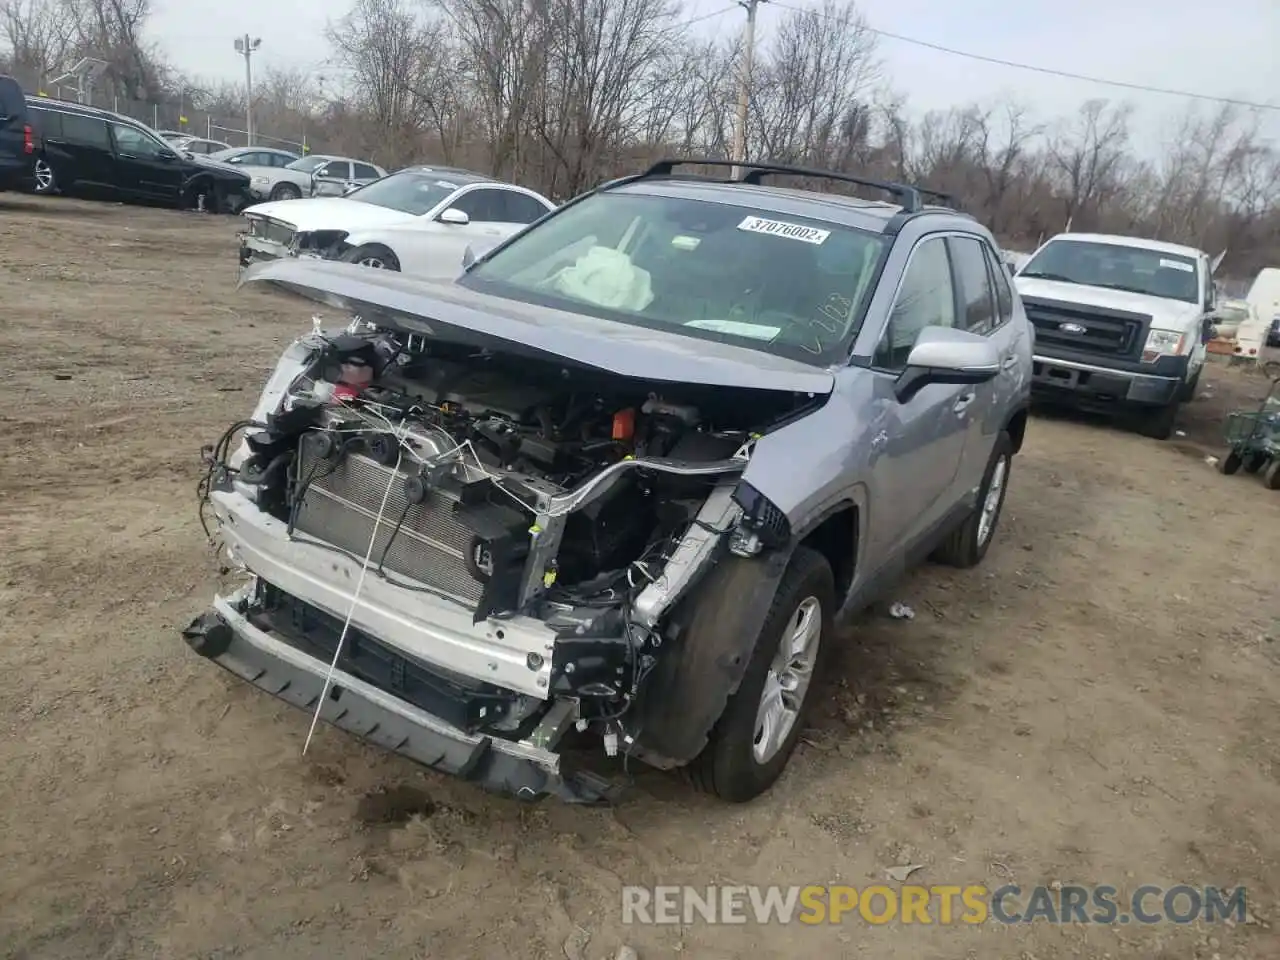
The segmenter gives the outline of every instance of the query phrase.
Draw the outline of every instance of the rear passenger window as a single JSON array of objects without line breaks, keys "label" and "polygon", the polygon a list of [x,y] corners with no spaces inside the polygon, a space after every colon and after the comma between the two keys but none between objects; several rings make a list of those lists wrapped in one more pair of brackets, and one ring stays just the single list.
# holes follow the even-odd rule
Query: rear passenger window
[{"label": "rear passenger window", "polygon": [[874,367],[898,372],[905,368],[908,356],[921,331],[928,326],[954,327],[956,302],[946,244],[940,237],[923,241],[913,252],[902,280],[885,330],[873,360]]},{"label": "rear passenger window", "polygon": [[8,77],[0,77],[0,117],[11,118],[22,117],[26,115],[26,102],[24,93],[16,81]]},{"label": "rear passenger window", "polygon": [[972,332],[983,334],[989,333],[995,327],[995,307],[986,258],[981,241],[973,238],[952,237],[946,242],[950,248],[955,278],[958,285],[958,300],[962,316],[957,326]]},{"label": "rear passenger window", "polygon": [[504,191],[503,214],[504,222],[518,224],[529,224],[537,220],[547,212],[546,207],[534,198],[524,194],[513,191]]},{"label": "rear passenger window", "polygon": [[60,114],[47,110],[33,108],[30,112],[30,117],[37,133],[44,139],[57,140],[63,139],[63,135]]},{"label": "rear passenger window", "polygon": [[100,119],[69,113],[61,114],[63,136],[68,142],[98,147],[110,150],[111,145],[106,122]]},{"label": "rear passenger window", "polygon": [[1012,319],[1013,311],[1013,299],[1007,269],[998,256],[988,247],[984,245],[984,249],[994,284],[997,310],[997,326],[1002,325]]},{"label": "rear passenger window", "polygon": [[355,173],[354,179],[363,180],[371,180],[380,179],[380,175],[375,167],[365,164],[358,163],[354,165]]}]

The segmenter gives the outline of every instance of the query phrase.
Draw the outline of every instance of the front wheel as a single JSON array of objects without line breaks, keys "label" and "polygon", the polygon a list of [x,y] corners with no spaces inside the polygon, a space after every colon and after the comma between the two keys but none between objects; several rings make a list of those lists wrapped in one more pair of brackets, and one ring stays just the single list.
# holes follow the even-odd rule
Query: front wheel
[{"label": "front wheel", "polygon": [[1163,440],[1169,439],[1173,434],[1176,420],[1180,407],[1180,402],[1176,400],[1171,403],[1153,410],[1142,412],[1138,427],[1141,434],[1152,439]]},{"label": "front wheel", "polygon": [[746,802],[765,792],[780,776],[797,744],[812,697],[812,688],[823,646],[832,637],[835,602],[834,578],[827,560],[813,549],[797,547],[756,639],[750,661],[737,692],[730,698],[704,749],[686,771],[694,785],[729,802]]},{"label": "front wheel", "polygon": [[354,248],[342,256],[342,262],[353,263],[375,269],[379,269],[400,272],[400,264],[395,254],[389,249],[379,244],[366,244]]},{"label": "front wheel", "polygon": [[291,183],[280,183],[273,188],[270,194],[269,199],[273,201],[277,201],[298,199],[302,196],[300,188]]},{"label": "front wheel", "polygon": [[1198,369],[1192,378],[1188,381],[1180,388],[1179,397],[1183,402],[1189,402],[1194,400],[1200,379],[1202,369]]},{"label": "front wheel", "polygon": [[35,162],[34,169],[35,193],[43,195],[57,192],[57,180],[55,172],[50,163],[43,157],[38,157]]}]

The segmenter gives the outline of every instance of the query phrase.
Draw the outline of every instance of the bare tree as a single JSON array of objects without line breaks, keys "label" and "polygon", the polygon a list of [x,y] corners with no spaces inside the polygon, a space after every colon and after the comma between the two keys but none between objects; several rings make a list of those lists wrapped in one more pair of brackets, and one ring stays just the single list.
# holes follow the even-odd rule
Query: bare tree
[{"label": "bare tree", "polygon": [[1133,111],[1130,105],[1111,106],[1107,101],[1094,99],[1083,103],[1074,122],[1063,125],[1048,143],[1048,152],[1053,165],[1062,181],[1065,222],[1074,222],[1079,214],[1089,215],[1116,191],[1122,174],[1129,142],[1129,121]]},{"label": "bare tree", "polygon": [[852,0],[823,0],[822,7],[791,11],[781,24],[759,67],[754,72],[747,152],[781,161],[833,164],[857,152],[869,129],[869,120],[860,98],[879,73],[874,57],[875,39]]},{"label": "bare tree", "polygon": [[30,86],[39,87],[44,79],[57,71],[65,62],[74,37],[74,26],[64,15],[64,11],[59,0],[0,0],[0,36],[7,50],[8,69]]}]

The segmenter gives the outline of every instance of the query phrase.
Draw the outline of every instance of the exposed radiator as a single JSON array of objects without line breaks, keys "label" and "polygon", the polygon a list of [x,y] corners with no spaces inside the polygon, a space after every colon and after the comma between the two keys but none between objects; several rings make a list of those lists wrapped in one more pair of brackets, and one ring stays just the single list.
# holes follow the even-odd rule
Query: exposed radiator
[{"label": "exposed radiator", "polygon": [[[298,476],[302,482],[312,475],[296,517],[295,529],[300,533],[323,541],[362,559],[368,551],[374,523],[389,481],[391,486],[370,558],[374,569],[385,548],[386,554],[381,566],[385,572],[415,581],[474,608],[480,599],[485,585],[470,573],[466,560],[475,534],[453,516],[456,499],[441,490],[431,489],[425,502],[407,507],[403,486],[405,475],[360,453],[348,452],[337,466],[318,457],[311,444],[300,444]],[[395,524],[404,516],[397,532]]]}]

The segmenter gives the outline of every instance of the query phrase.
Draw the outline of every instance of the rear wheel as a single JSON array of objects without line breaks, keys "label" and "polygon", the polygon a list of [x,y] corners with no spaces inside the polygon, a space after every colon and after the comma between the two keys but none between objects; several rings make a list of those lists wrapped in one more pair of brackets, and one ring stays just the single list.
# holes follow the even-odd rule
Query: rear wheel
[{"label": "rear wheel", "polygon": [[1264,485],[1271,490],[1280,490],[1280,457],[1273,458],[1263,474]]},{"label": "rear wheel", "polygon": [[272,189],[269,199],[275,201],[298,199],[302,197],[301,190],[295,185],[287,182],[278,184]]},{"label": "rear wheel", "polygon": [[960,568],[972,568],[981,562],[990,546],[1001,515],[1011,473],[1012,441],[1007,433],[1001,432],[993,449],[979,492],[976,507],[969,517],[941,543],[933,554],[936,561]]},{"label": "rear wheel", "polygon": [[366,244],[354,248],[343,255],[342,260],[349,263],[354,263],[374,269],[379,269],[400,272],[400,264],[398,259],[391,250],[381,244]]},{"label": "rear wheel", "polygon": [[34,170],[35,190],[36,194],[49,194],[57,191],[57,178],[53,168],[46,158],[40,157],[35,160]]},{"label": "rear wheel", "polygon": [[825,642],[831,638],[835,599],[834,578],[829,564],[819,552],[801,546],[795,552],[759,632],[745,673],[737,691],[729,700],[703,751],[685,771],[695,786],[730,802],[746,802],[765,792],[781,774],[801,735],[804,719],[812,700],[813,680]]},{"label": "rear wheel", "polygon": [[1247,455],[1243,459],[1243,467],[1246,472],[1250,474],[1256,474],[1266,466],[1268,458],[1265,453],[1255,453]]}]

